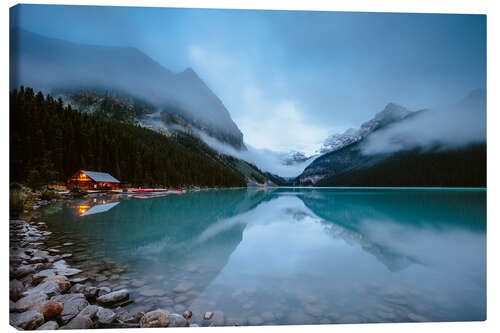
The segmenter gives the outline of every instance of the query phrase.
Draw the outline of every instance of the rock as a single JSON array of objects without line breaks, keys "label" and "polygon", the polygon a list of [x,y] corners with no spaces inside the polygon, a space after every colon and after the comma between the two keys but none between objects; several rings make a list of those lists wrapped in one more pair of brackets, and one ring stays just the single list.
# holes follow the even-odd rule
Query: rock
[{"label": "rock", "polygon": [[153,311],[145,313],[140,320],[140,327],[142,328],[161,327],[168,327],[170,323],[170,314],[169,312],[165,310],[158,309]]},{"label": "rock", "polygon": [[42,282],[50,282],[48,281],[56,282],[58,285],[61,292],[65,292],[69,290],[71,286],[71,283],[66,276],[60,275],[53,275],[55,276],[50,276],[45,278]]},{"label": "rock", "polygon": [[43,293],[50,297],[61,294],[61,291],[57,282],[49,281],[48,282],[44,282],[40,284],[34,288],[26,291],[22,294],[25,296],[35,293]]},{"label": "rock", "polygon": [[35,264],[20,265],[14,270],[14,274],[13,274],[15,278],[21,278],[29,274],[32,274],[42,269],[43,265],[39,263]]},{"label": "rock", "polygon": [[16,303],[14,301],[10,300],[9,301],[9,311],[12,312],[17,312],[16,305]]},{"label": "rock", "polygon": [[214,315],[214,313],[212,312],[206,312],[203,317],[204,320],[208,320],[212,319],[212,318]]},{"label": "rock", "polygon": [[29,262],[33,264],[38,263],[44,263],[48,261],[49,260],[45,257],[31,257],[33,258],[29,259]]},{"label": "rock", "polygon": [[183,317],[188,320],[192,317],[193,314],[192,311],[187,310],[187,312],[186,310],[183,314]]},{"label": "rock", "polygon": [[117,319],[119,322],[128,323],[137,323],[140,319],[140,318],[136,320],[137,319],[133,316],[126,310],[122,308],[118,308],[114,310],[117,315]]},{"label": "rock", "polygon": [[182,316],[178,314],[170,314],[170,322],[169,327],[185,327],[189,326],[189,324],[187,320]]},{"label": "rock", "polygon": [[88,301],[86,300],[84,295],[80,293],[75,293],[73,294],[65,294],[52,297],[51,300],[58,302],[63,304],[63,310],[61,313],[61,322],[64,324],[68,323],[71,319],[78,315],[83,309],[89,305]]},{"label": "rock", "polygon": [[10,293],[10,299],[14,301],[16,301],[23,296],[22,294],[25,290],[24,284],[20,281],[16,279],[12,280],[11,280],[9,285]]},{"label": "rock", "polygon": [[99,307],[95,305],[89,305],[83,309],[78,315],[81,316],[87,316],[92,319],[94,319],[98,312],[100,307]]},{"label": "rock", "polygon": [[97,291],[97,296],[99,297],[107,294],[111,292],[111,289],[107,287],[99,287]]},{"label": "rock", "polygon": [[26,311],[37,304],[45,301],[48,300],[48,296],[46,294],[42,293],[32,293],[28,295],[23,297],[17,301],[15,306],[17,311],[22,312]]},{"label": "rock", "polygon": [[116,317],[117,319],[117,314],[113,311],[109,309],[101,308],[100,307],[96,315],[98,323],[102,324],[103,325],[108,325],[115,321]]},{"label": "rock", "polygon": [[77,278],[73,278],[69,280],[70,282],[70,283],[74,284],[86,282],[88,279],[88,277],[75,277]]},{"label": "rock", "polygon": [[121,302],[122,301],[128,300],[129,296],[129,293],[127,289],[126,289],[115,291],[98,297],[97,300],[98,303],[104,305],[110,305]]},{"label": "rock", "polygon": [[56,270],[54,269],[45,269],[33,275],[33,282],[36,283],[37,283],[43,280],[48,277],[55,276],[56,274]]},{"label": "rock", "polygon": [[43,315],[45,319],[51,319],[56,317],[61,313],[63,309],[63,305],[61,303],[49,300],[42,303],[39,303],[30,308],[30,310],[39,312]]},{"label": "rock", "polygon": [[59,328],[59,326],[57,322],[55,321],[49,321],[47,322],[41,326],[36,329],[38,330],[55,330]]},{"label": "rock", "polygon": [[61,268],[63,269],[58,269],[57,272],[58,275],[71,276],[76,275],[82,272],[80,269],[70,268]]},{"label": "rock", "polygon": [[97,275],[95,278],[96,281],[98,282],[102,282],[108,280],[108,277],[104,275]]},{"label": "rock", "polygon": [[15,313],[10,315],[10,324],[17,327],[27,330],[31,330],[35,329],[40,326],[44,323],[44,318],[42,314],[38,312],[34,311],[27,311],[19,314]]},{"label": "rock", "polygon": [[91,320],[89,316],[81,315],[82,316],[79,315],[70,320],[65,326],[60,327],[60,329],[88,329],[93,328],[94,324],[92,320]]}]

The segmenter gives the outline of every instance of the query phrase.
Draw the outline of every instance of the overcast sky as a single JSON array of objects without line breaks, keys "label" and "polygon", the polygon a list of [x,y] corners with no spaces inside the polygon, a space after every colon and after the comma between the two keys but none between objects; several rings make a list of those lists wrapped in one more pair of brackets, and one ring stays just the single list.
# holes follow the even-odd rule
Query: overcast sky
[{"label": "overcast sky", "polygon": [[387,14],[290,11],[261,11],[75,6],[23,5],[15,24],[43,35],[77,42],[103,45],[136,47],[172,71],[181,71],[191,66],[225,104],[234,120],[243,133],[245,142],[256,148],[264,148],[280,151],[295,150],[313,152],[329,134],[341,132],[350,127],[358,127],[391,101],[413,109],[456,102],[474,88],[486,88],[486,16],[472,15]]}]

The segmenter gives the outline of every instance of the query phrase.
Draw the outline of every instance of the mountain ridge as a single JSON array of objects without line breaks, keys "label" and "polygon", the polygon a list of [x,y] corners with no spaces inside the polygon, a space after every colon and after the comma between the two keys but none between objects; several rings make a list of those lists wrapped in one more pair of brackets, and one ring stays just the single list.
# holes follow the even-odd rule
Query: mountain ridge
[{"label": "mountain ridge", "polygon": [[122,47],[81,44],[40,35],[14,26],[10,34],[10,60],[11,64],[10,83],[11,89],[18,88],[22,85],[33,87],[46,93],[53,93],[53,90],[62,89],[77,91],[84,89],[95,89],[124,92],[135,98],[145,100],[159,109],[174,107],[182,113],[191,125],[220,140],[229,137],[228,143],[237,149],[246,149],[243,142],[243,135],[220,100],[190,67],[179,73],[172,72],[135,47]]}]

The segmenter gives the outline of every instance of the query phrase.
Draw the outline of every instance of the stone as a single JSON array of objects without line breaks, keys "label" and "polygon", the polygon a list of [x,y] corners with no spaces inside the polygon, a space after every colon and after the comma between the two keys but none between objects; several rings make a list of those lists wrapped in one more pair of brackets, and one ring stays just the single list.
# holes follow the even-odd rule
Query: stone
[{"label": "stone", "polygon": [[168,327],[170,323],[170,314],[169,312],[165,310],[157,309],[158,310],[151,311],[144,314],[140,320],[139,324],[141,328],[164,327]]},{"label": "stone", "polygon": [[75,243],[70,242],[67,242],[62,244],[64,246],[70,246],[74,244]]},{"label": "stone", "polygon": [[192,311],[187,310],[187,312],[186,310],[183,314],[183,317],[188,320],[192,317],[193,314]]},{"label": "stone", "polygon": [[212,318],[214,315],[214,313],[212,312],[206,312],[203,317],[204,320],[208,320],[212,319]]},{"label": "stone", "polygon": [[16,303],[14,301],[10,300],[9,301],[9,311],[12,312],[17,312],[16,305]]},{"label": "stone", "polygon": [[32,264],[22,265],[18,266],[14,271],[14,274],[13,274],[15,278],[20,278],[24,277],[29,274],[32,274],[42,269],[43,265],[44,264],[37,263],[36,264]]},{"label": "stone", "polygon": [[43,263],[48,261],[49,260],[45,257],[33,257],[27,261],[29,261],[29,262],[33,264],[38,263]]},{"label": "stone", "polygon": [[55,321],[49,321],[47,322],[41,326],[36,329],[38,330],[55,330],[59,328],[59,324]]},{"label": "stone", "polygon": [[42,282],[56,282],[58,285],[61,292],[65,292],[69,290],[71,287],[71,283],[66,276],[60,275],[53,275],[55,276],[50,276],[45,278]]},{"label": "stone", "polygon": [[121,289],[123,290],[114,291],[104,295],[100,296],[96,299],[99,304],[104,305],[110,305],[121,302],[122,301],[128,300],[129,296],[129,291],[126,289]]},{"label": "stone", "polygon": [[170,314],[170,322],[169,327],[185,327],[189,326],[189,324],[187,320],[182,316],[178,314]]},{"label": "stone", "polygon": [[39,293],[43,293],[50,297],[61,294],[61,291],[59,287],[58,283],[57,283],[53,281],[47,281],[49,282],[44,282],[40,284],[34,288],[26,291],[22,294],[25,296],[35,293],[37,294]]},{"label": "stone", "polygon": [[22,297],[24,295],[22,295],[25,290],[24,284],[20,281],[16,279],[12,280],[11,280],[9,284],[10,294],[10,299],[14,301],[16,301]]},{"label": "stone", "polygon": [[15,313],[10,315],[10,324],[17,327],[21,328],[25,330],[31,330],[35,329],[40,326],[44,323],[44,318],[42,314],[38,312],[34,311],[28,311],[21,313]]},{"label": "stone", "polygon": [[33,275],[33,282],[37,283],[43,280],[48,277],[55,276],[56,274],[56,270],[54,269],[44,269],[46,270],[41,270],[41,271]]},{"label": "stone", "polygon": [[99,287],[97,291],[97,296],[99,297],[107,294],[111,292],[111,289],[107,287]]},{"label": "stone", "polygon": [[45,319],[51,319],[56,317],[61,313],[63,309],[63,305],[61,303],[49,300],[42,303],[39,303],[30,308],[30,310],[36,311],[40,313],[44,316]]},{"label": "stone", "polygon": [[119,322],[128,323],[137,323],[140,319],[140,318],[136,320],[137,319],[133,316],[126,310],[122,308],[118,308],[114,310],[117,315],[117,319]]},{"label": "stone", "polygon": [[48,300],[48,296],[46,294],[42,293],[32,293],[28,295],[23,297],[17,301],[15,307],[17,312],[23,312],[34,306],[38,303],[41,303],[47,300]]},{"label": "stone", "polygon": [[88,277],[74,277],[76,278],[72,278],[68,281],[70,281],[70,283],[74,284],[86,282],[88,279]]},{"label": "stone", "polygon": [[93,328],[94,324],[91,318],[82,314],[81,316],[77,316],[73,318],[64,326],[60,327],[60,329],[88,329]]},{"label": "stone", "polygon": [[99,309],[96,316],[97,318],[98,323],[102,324],[103,325],[108,325],[114,322],[117,317],[117,314],[112,310],[103,308],[99,308]]},{"label": "stone", "polygon": [[85,298],[84,294],[78,293],[73,293],[71,294],[65,294],[52,297],[51,300],[58,302],[63,304],[63,310],[61,313],[61,322],[64,324],[68,323],[68,322],[80,313],[83,309],[89,305],[88,301]]},{"label": "stone", "polygon": [[87,316],[92,319],[94,319],[98,312],[100,307],[99,307],[96,305],[89,305],[83,309],[78,315],[81,316]]}]

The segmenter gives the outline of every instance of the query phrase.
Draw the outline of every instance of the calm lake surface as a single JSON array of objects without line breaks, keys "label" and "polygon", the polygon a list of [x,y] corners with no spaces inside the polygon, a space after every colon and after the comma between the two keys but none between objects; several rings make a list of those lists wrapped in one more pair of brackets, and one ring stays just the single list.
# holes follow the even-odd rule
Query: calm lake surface
[{"label": "calm lake surface", "polygon": [[[236,322],[242,325],[430,321],[473,321],[486,319],[486,190],[432,189],[344,189],[280,188],[274,189],[208,190],[148,198],[131,195],[102,196],[94,199],[59,203],[41,210],[42,216],[53,233],[49,239],[50,245],[74,256],[66,261],[73,266],[83,269],[90,278],[89,283],[129,289],[134,303],[125,307],[131,312],[162,308],[179,313],[187,309],[194,312],[193,321],[202,324],[201,314],[207,311],[222,311],[224,315],[217,324],[232,325]],[[62,246],[67,241],[75,244]]]}]

